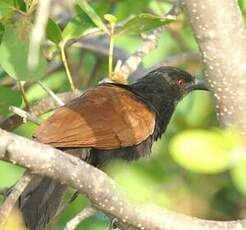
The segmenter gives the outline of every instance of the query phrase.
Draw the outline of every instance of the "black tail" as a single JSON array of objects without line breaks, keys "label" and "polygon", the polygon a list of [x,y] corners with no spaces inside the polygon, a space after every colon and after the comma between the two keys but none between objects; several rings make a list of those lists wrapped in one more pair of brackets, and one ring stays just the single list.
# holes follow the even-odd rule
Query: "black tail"
[{"label": "black tail", "polygon": [[[21,195],[19,202],[19,207],[22,213],[25,223],[29,230],[43,230],[48,223],[53,219],[56,214],[63,199],[64,194],[66,189],[66,185],[62,185],[58,182],[48,177],[40,176],[35,176]],[[98,165],[98,164],[91,154],[89,149],[79,148],[67,148],[62,150],[79,158],[86,161],[86,162],[94,165]]]},{"label": "black tail", "polygon": [[65,185],[62,185],[58,182],[50,178],[46,177],[39,176],[35,176],[22,194],[19,201],[19,207],[22,213],[26,226],[31,230],[41,230],[45,229],[45,227],[49,222],[55,215],[61,203],[66,187]]}]

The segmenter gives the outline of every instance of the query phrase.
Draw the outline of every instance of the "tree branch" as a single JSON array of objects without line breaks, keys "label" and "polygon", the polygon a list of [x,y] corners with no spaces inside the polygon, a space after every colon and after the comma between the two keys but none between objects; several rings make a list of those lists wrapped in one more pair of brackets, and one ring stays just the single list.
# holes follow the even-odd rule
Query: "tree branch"
[{"label": "tree branch", "polygon": [[91,207],[89,207],[84,209],[79,213],[72,219],[67,223],[65,229],[63,230],[72,230],[76,229],[77,226],[84,220],[93,215],[97,212],[98,212],[95,208]]},{"label": "tree branch", "polygon": [[41,120],[37,118],[37,117],[32,114],[31,114],[26,111],[14,106],[10,106],[9,110],[11,111],[22,118],[24,121],[24,122],[28,120],[38,125],[42,124],[41,123]]},{"label": "tree branch", "polygon": [[142,60],[146,54],[150,52],[150,50],[151,50],[156,47],[158,40],[160,36],[164,29],[164,27],[160,27],[149,34],[144,36],[143,35],[144,44],[132,55],[126,60],[117,73],[114,74],[122,77],[123,78],[127,79],[128,76],[136,70],[138,66],[142,61]]},{"label": "tree branch", "polygon": [[246,220],[225,222],[221,221],[211,221],[190,217],[164,210],[152,205],[144,206],[137,205],[127,201],[119,191],[118,187],[115,184],[107,175],[98,169],[77,158],[56,149],[50,147],[7,132],[0,129],[0,159],[16,163],[29,169],[34,173],[51,177],[59,181],[75,188],[86,195],[97,209],[102,211],[107,214],[129,224],[134,227],[140,229],[155,229],[162,230],[172,229],[179,230],[188,229],[211,230],[224,229],[233,230],[246,228]]},{"label": "tree branch", "polygon": [[20,195],[24,190],[29,183],[33,177],[31,174],[26,173],[16,184],[11,190],[10,194],[7,196],[4,202],[0,208],[0,229],[2,229],[3,228],[6,221],[7,221],[8,217],[13,209]]},{"label": "tree branch", "polygon": [[237,1],[233,0],[223,1],[225,0],[205,0],[199,3],[195,0],[187,0],[186,4],[196,38],[201,51],[205,68],[205,74],[208,80],[209,85],[213,89],[218,111],[218,116],[224,125],[236,125],[242,132],[246,136],[246,82],[245,78],[246,74],[246,66],[245,62],[246,58],[246,32],[242,16]]},{"label": "tree branch", "polygon": [[[46,98],[30,106],[30,111],[33,115],[38,116],[44,113],[48,112],[57,108],[57,105],[53,98],[49,97],[51,98]],[[3,129],[8,130],[12,130],[19,126],[22,122],[23,119],[17,115],[13,115],[0,122],[0,127]],[[67,103],[73,99],[81,95],[81,92],[77,90],[75,91],[62,93],[58,95],[61,100],[65,103]]]}]

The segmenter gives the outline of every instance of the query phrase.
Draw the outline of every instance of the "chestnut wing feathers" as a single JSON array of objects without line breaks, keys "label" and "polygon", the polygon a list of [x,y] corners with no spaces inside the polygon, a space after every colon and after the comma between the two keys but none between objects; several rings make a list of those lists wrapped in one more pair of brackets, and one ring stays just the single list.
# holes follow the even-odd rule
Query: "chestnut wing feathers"
[{"label": "chestnut wing feathers", "polygon": [[134,94],[127,90],[110,84],[106,84],[87,91],[83,95],[57,110],[50,118],[43,122],[34,135],[39,141],[53,146],[54,147],[91,147],[99,149],[115,149],[135,145],[140,143],[149,137],[153,133],[155,125],[155,113],[150,111],[148,107],[136,98]]}]

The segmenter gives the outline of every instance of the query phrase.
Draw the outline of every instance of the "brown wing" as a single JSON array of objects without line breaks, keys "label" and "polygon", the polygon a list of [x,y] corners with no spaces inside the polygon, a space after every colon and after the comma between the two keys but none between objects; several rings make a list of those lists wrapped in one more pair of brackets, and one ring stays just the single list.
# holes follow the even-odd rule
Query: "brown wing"
[{"label": "brown wing", "polygon": [[135,95],[127,90],[110,84],[106,84],[97,87],[86,92],[81,96],[68,104],[56,110],[54,114],[50,118],[43,122],[37,131],[34,136],[40,141],[44,143],[49,144],[55,147],[92,147],[100,149],[114,149],[122,147],[131,146],[140,143],[146,139],[153,133],[155,124],[155,113],[149,110],[146,105],[136,99]]}]

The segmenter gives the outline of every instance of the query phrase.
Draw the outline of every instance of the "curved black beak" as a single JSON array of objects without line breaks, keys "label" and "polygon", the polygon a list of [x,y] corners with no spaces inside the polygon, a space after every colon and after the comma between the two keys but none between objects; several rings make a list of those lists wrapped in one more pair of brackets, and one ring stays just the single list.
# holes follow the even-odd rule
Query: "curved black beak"
[{"label": "curved black beak", "polygon": [[200,79],[196,79],[193,81],[194,82],[190,84],[185,87],[185,88],[187,91],[198,90],[204,90],[209,91],[209,88],[205,81]]}]

